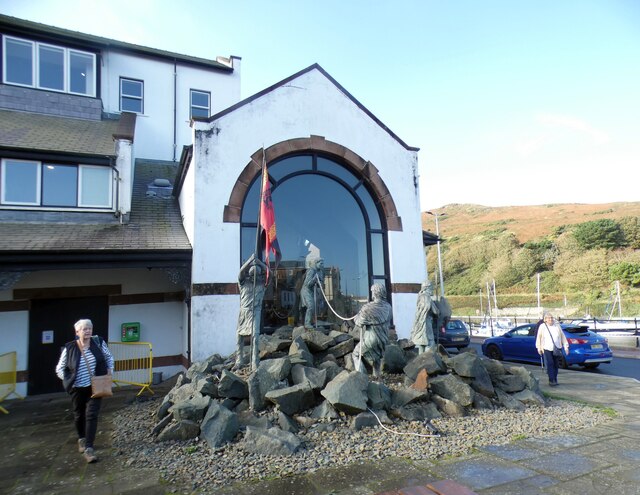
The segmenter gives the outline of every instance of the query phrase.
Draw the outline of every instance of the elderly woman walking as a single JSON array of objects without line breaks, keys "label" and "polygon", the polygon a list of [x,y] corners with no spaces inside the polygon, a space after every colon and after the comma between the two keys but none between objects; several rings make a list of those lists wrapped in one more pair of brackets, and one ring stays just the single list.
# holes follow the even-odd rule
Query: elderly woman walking
[{"label": "elderly woman walking", "polygon": [[543,357],[549,379],[549,386],[558,386],[557,378],[560,358],[563,348],[566,355],[569,351],[569,344],[567,339],[559,324],[555,320],[551,312],[545,311],[543,315],[543,320],[538,327],[538,332],[536,338],[536,348],[539,354]]},{"label": "elderly woman walking", "polygon": [[98,336],[92,337],[93,327],[91,320],[82,319],[74,324],[75,332],[75,340],[68,342],[63,349],[56,370],[56,374],[63,382],[64,388],[71,396],[75,425],[78,435],[78,448],[89,464],[98,461],[93,445],[97,429],[98,418],[101,402],[101,398],[92,398],[91,375],[100,376],[113,373],[114,365],[114,360],[105,341]]}]

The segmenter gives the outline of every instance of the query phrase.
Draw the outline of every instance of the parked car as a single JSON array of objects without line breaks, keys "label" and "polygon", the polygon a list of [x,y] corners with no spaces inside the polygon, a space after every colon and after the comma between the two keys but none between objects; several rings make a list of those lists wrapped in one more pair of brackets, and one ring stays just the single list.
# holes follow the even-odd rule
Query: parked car
[{"label": "parked car", "polygon": [[[597,368],[601,363],[608,363],[612,361],[613,355],[608,345],[607,339],[584,326],[569,324],[561,324],[562,329],[569,343],[569,354],[560,358],[560,366],[565,369],[572,365],[579,365],[589,369]],[[535,347],[536,333],[536,323],[529,323],[515,328],[501,336],[487,338],[482,345],[482,351],[485,356],[498,360],[509,360],[529,362],[539,364],[541,359]]]},{"label": "parked car", "polygon": [[446,348],[456,348],[459,350],[468,346],[470,342],[470,334],[465,324],[462,320],[454,319],[449,321],[446,325],[442,327],[438,333],[438,343],[442,345]]}]

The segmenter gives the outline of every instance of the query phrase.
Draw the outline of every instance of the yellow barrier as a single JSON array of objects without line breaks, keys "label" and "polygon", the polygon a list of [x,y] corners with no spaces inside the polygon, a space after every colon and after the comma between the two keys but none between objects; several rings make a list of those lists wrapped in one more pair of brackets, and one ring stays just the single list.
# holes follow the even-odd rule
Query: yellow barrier
[{"label": "yellow barrier", "polygon": [[[0,355],[0,404],[8,397],[13,394],[21,399],[25,398],[21,396],[16,392],[17,360],[17,352],[14,351]],[[4,407],[0,406],[0,411],[8,415],[8,411]]]},{"label": "yellow barrier", "polygon": [[153,394],[154,393],[150,386],[152,382],[152,348],[151,343],[145,342],[134,342],[130,343],[118,342],[109,342],[108,346],[114,358],[114,373],[113,380],[116,385],[123,384],[133,385],[142,387],[138,394],[138,396],[146,389]]}]

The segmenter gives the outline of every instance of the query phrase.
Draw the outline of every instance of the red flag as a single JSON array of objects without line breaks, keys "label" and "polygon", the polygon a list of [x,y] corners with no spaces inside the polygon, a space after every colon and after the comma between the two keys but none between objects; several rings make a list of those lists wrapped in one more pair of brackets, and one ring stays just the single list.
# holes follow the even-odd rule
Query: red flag
[{"label": "red flag", "polygon": [[263,160],[262,171],[261,206],[260,213],[260,226],[264,234],[265,258],[265,263],[267,266],[267,272],[266,283],[268,283],[269,271],[269,263],[270,251],[276,256],[276,268],[281,259],[281,254],[276,234],[275,212],[272,200],[270,183],[267,170],[266,164]]}]

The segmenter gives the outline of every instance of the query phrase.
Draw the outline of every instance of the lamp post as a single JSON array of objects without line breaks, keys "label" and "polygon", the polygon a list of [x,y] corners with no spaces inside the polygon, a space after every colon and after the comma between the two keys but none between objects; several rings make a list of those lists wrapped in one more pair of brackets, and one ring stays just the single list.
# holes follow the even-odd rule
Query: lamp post
[{"label": "lamp post", "polygon": [[[440,242],[439,232],[438,213],[429,211],[425,212],[435,217],[436,234],[437,238],[437,250],[439,271],[440,281],[440,289],[441,295],[443,298],[445,293],[444,289],[444,285],[442,265],[442,260]],[[441,216],[445,214],[441,214]]]}]

